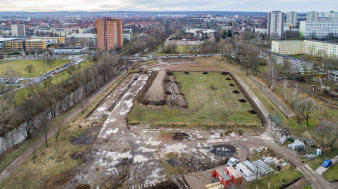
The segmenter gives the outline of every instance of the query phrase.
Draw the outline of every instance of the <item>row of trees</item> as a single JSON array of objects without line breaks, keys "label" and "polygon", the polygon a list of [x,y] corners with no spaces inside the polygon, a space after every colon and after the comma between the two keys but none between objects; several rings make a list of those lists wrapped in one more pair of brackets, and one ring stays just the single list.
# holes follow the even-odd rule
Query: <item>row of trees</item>
[{"label": "row of trees", "polygon": [[[26,97],[22,103],[13,105],[10,103],[17,103],[12,99],[15,99],[16,92],[7,92],[4,89],[0,99],[1,104],[0,125],[0,135],[3,136],[9,131],[20,126],[23,123],[25,123],[21,133],[27,138],[31,138],[33,131],[37,128],[48,124],[46,118],[54,118],[59,114],[67,110],[72,106],[80,101],[120,73],[130,67],[130,63],[119,58],[120,57],[104,56],[94,64],[80,72],[74,70],[70,72],[71,76],[67,81],[65,81],[58,85],[49,84],[49,88],[44,88],[44,86],[40,84],[25,83],[26,87],[25,89]],[[12,108],[3,107],[6,105]],[[5,88],[2,84],[0,87]]]},{"label": "row of trees", "polygon": [[158,46],[162,44],[174,31],[174,29],[166,28],[168,29],[159,28],[155,28],[151,33],[147,34],[140,35],[136,35],[133,40],[128,43],[122,50],[123,53],[131,55],[138,53],[144,53],[148,51],[151,51],[158,48]]}]

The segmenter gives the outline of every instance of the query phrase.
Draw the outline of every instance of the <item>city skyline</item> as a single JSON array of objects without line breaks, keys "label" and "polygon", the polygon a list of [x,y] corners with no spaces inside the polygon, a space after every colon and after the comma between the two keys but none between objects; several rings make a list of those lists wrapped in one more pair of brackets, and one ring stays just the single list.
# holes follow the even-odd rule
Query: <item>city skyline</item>
[{"label": "city skyline", "polygon": [[279,10],[285,12],[291,11],[304,12],[313,11],[324,12],[331,11],[333,6],[336,2],[333,0],[325,0],[321,1],[311,0],[272,0],[268,2],[261,0],[214,0],[210,1],[194,0],[196,1],[188,0],[183,2],[178,0],[167,1],[161,0],[151,1],[153,0],[101,0],[97,1],[89,0],[76,0],[68,1],[62,0],[58,1],[48,0],[41,1],[37,0],[0,0],[0,12],[15,11],[41,12],[56,11],[88,11],[92,12],[97,11],[255,11],[268,12],[274,10]]}]

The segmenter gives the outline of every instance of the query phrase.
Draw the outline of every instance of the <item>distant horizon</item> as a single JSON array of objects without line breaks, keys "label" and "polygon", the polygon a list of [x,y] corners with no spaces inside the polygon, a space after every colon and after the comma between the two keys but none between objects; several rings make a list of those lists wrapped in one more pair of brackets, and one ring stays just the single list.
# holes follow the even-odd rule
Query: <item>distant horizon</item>
[{"label": "distant horizon", "polygon": [[294,11],[299,12],[307,12],[311,11],[324,12],[330,12],[336,3],[334,0],[324,0],[320,1],[316,0],[272,0],[268,1],[264,0],[213,0],[209,1],[201,0],[169,0],[171,1],[165,0],[71,0],[73,1],[61,0],[58,1],[50,0],[0,0],[0,12],[90,12],[123,11],[136,11],[159,12],[168,12],[207,11],[207,12],[214,11],[223,11],[246,12],[267,12],[275,10],[280,10],[284,12]]}]

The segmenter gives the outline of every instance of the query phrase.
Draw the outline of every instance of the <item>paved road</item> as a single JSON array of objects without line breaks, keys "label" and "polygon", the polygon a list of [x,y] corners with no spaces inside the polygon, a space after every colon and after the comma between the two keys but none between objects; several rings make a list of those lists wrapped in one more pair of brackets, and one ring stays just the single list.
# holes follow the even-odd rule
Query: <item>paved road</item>
[{"label": "paved road", "polygon": [[[327,168],[326,168],[322,166],[321,166],[317,168],[316,171],[317,173],[321,175],[331,167]],[[337,163],[338,161],[338,155],[337,155],[331,159],[333,165]]]},{"label": "paved road", "polygon": [[[29,148],[18,157],[0,173],[0,182],[2,182],[16,169],[25,161],[32,155],[33,150],[33,145]],[[116,79],[117,79],[122,76],[120,76],[114,80],[111,81],[105,85],[98,91],[92,95],[87,99],[84,102],[85,107],[91,103],[109,87],[114,83]],[[74,112],[66,117],[63,123],[63,125],[67,124],[70,121],[77,115],[82,111],[82,109],[80,105]],[[35,144],[36,149],[44,145],[45,140],[42,136]],[[47,135],[48,139],[49,139],[54,136],[57,131],[57,128],[53,128],[55,129],[50,130]]]}]

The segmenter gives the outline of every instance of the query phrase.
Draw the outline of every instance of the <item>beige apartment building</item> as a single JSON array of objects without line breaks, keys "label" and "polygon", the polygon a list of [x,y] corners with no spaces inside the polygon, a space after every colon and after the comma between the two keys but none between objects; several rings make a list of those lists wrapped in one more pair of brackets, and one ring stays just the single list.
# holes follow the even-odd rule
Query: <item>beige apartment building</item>
[{"label": "beige apartment building", "polygon": [[338,57],[338,44],[334,43],[330,43],[321,41],[299,40],[282,40],[278,41],[272,41],[271,47],[271,51],[275,53],[283,54],[287,55],[300,54],[304,54],[321,57],[325,57],[337,59]]}]

